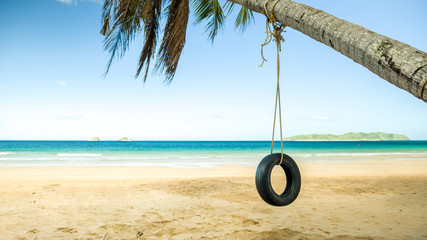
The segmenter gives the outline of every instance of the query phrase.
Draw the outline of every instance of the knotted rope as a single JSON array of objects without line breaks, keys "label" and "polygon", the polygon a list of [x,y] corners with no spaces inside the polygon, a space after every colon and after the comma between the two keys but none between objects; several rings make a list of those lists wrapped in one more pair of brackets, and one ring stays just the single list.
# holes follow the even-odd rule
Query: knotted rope
[{"label": "knotted rope", "polygon": [[[261,52],[262,62],[260,68],[266,60],[263,53],[263,47],[269,44],[273,38],[276,43],[276,48],[277,52],[276,56],[277,64],[277,83],[275,105],[274,117],[271,149],[271,153],[273,153],[274,139],[276,120],[277,106],[279,111],[280,132],[281,150],[281,159],[279,163],[280,165],[283,160],[283,146],[282,127],[281,112],[280,89],[279,79],[280,73],[280,58],[279,53],[281,50],[281,43],[284,39],[281,34],[286,26],[283,24],[276,21],[273,12],[275,7],[280,0],[277,0],[273,6],[273,11],[269,14],[267,7],[268,3],[273,0],[266,0],[264,4],[264,13],[267,17],[266,24],[266,32],[265,30],[266,35],[265,42],[261,46]],[[270,23],[273,27],[273,31],[271,31]]]}]

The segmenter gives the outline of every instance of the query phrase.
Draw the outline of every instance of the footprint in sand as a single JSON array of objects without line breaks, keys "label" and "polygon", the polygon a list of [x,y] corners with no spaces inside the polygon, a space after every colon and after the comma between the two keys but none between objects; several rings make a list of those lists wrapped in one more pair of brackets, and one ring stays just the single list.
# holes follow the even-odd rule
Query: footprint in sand
[{"label": "footprint in sand", "polygon": [[159,222],[164,221],[164,219],[161,215],[156,212],[145,212],[141,217],[142,219],[149,220],[152,222]]},{"label": "footprint in sand", "polygon": [[61,227],[59,228],[57,228],[56,231],[58,231],[66,233],[77,233],[77,230],[75,228]]},{"label": "footprint in sand", "polygon": [[31,229],[33,230],[29,230],[28,233],[32,233],[35,234],[39,232],[39,230],[37,229]]},{"label": "footprint in sand", "polygon": [[258,225],[259,223],[260,222],[252,219],[244,219],[243,222],[244,225]]}]

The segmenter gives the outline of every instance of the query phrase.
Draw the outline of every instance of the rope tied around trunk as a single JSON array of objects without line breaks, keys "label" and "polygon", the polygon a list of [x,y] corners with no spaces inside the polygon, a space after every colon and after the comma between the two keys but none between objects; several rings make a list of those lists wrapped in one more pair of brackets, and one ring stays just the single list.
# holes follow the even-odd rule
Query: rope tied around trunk
[{"label": "rope tied around trunk", "polygon": [[[282,40],[284,43],[284,38],[281,36],[282,32],[287,32],[283,30],[286,26],[282,23],[276,21],[275,16],[273,12],[279,0],[276,0],[276,1],[273,6],[273,11],[269,14],[267,7],[268,3],[272,1],[273,0],[266,0],[264,4],[264,13],[267,19],[266,20],[266,32],[265,30],[266,36],[265,41],[261,46],[261,52],[262,62],[260,65],[261,68],[263,66],[264,62],[268,62],[267,61],[264,56],[263,51],[263,47],[269,44],[274,37],[275,42],[278,47],[278,52],[282,51],[281,50],[281,44]],[[271,30],[270,23],[273,27],[273,30]]]},{"label": "rope tied around trunk", "polygon": [[[267,61],[264,56],[263,51],[263,47],[269,44],[273,38],[276,43],[276,48],[277,52],[276,56],[277,62],[277,83],[275,103],[274,117],[272,138],[271,149],[271,153],[273,153],[274,139],[275,127],[276,123],[277,107],[279,111],[280,134],[281,148],[281,159],[279,165],[283,162],[283,148],[282,125],[281,112],[280,89],[279,79],[280,73],[280,58],[279,54],[281,50],[281,43],[284,39],[281,34],[284,32],[285,25],[281,23],[276,21],[273,12],[275,7],[280,0],[276,0],[273,6],[273,11],[269,14],[267,7],[268,3],[273,0],[266,0],[264,4],[264,13],[267,17],[266,24],[266,32],[265,30],[266,35],[265,42],[261,46],[261,52],[262,62],[260,66],[262,68],[263,63]],[[273,26],[273,32],[271,29],[270,24]]]}]

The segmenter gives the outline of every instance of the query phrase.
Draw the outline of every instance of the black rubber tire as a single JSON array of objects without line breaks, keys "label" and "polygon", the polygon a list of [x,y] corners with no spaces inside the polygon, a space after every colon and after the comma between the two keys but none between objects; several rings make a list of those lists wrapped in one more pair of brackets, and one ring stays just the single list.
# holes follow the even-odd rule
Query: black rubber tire
[{"label": "black rubber tire", "polygon": [[301,178],[300,174],[299,169],[296,163],[289,155],[283,154],[283,160],[281,166],[285,172],[287,181],[286,186],[283,192],[279,196],[273,189],[271,183],[271,173],[274,166],[279,164],[281,157],[281,153],[274,153],[269,155],[268,155],[262,159],[257,168],[255,178],[257,190],[262,199],[269,204],[275,206],[284,206],[288,205],[294,201],[297,197],[299,193],[301,185]]}]

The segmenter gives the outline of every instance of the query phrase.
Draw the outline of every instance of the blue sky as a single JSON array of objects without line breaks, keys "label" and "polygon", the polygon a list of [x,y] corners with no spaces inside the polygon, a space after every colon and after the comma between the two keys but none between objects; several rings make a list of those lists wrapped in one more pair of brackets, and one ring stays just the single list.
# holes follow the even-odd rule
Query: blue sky
[{"label": "blue sky", "polygon": [[[142,44],[142,38],[137,38],[124,58],[114,63],[107,78],[102,77],[109,55],[103,51],[103,38],[100,33],[100,24],[102,1],[64,0],[24,0],[0,2],[0,140],[85,140],[96,136],[105,140],[114,140],[125,136],[138,140],[267,140],[271,138],[275,91],[275,51],[273,43],[265,48],[265,56],[269,61],[261,68],[260,46],[265,37],[265,18],[257,13],[255,21],[243,34],[234,29],[232,15],[225,28],[212,45],[208,40],[203,25],[190,24],[187,35],[187,42],[173,83],[169,86],[163,85],[163,77],[156,74],[150,74],[147,83],[135,78],[136,65]],[[373,132],[378,131],[405,134],[412,139],[427,139],[427,104],[383,80],[361,66],[330,48],[292,29],[288,29],[284,36],[286,42],[282,45],[281,62],[281,87],[283,114],[284,136],[300,134],[323,133],[340,134],[353,131]],[[397,40],[404,42],[425,52],[427,48],[426,14],[427,2],[422,0],[398,1],[375,0],[328,1],[300,0],[304,3]]]}]

